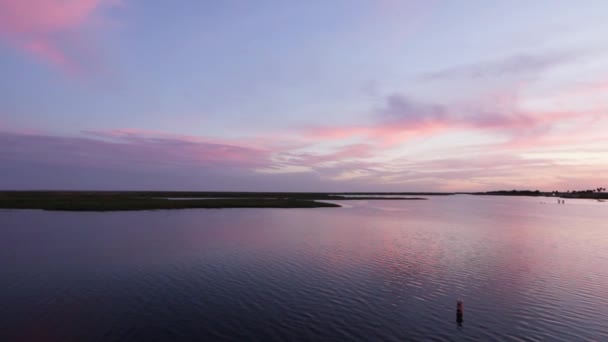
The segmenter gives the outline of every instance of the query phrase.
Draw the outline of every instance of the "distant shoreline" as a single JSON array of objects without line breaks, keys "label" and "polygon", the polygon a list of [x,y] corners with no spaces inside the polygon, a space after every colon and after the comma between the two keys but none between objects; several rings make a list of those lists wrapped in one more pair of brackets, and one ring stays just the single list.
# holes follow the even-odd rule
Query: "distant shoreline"
[{"label": "distant shoreline", "polygon": [[516,196],[539,197],[551,197],[563,199],[589,199],[604,200],[608,199],[608,193],[606,192],[574,191],[576,192],[561,192],[557,191],[553,192],[545,192],[526,190],[512,190],[508,191],[491,191],[487,192],[471,193],[477,195],[509,196]]},{"label": "distant shoreline", "polygon": [[511,191],[467,192],[444,193],[434,192],[343,192],[322,193],[318,192],[226,192],[170,191],[0,191],[0,209],[38,209],[56,211],[127,211],[150,210],[186,209],[257,208],[334,208],[342,206],[332,201],[366,200],[389,200],[394,201],[417,200],[427,200],[423,196],[477,195],[484,196],[511,196],[550,197],[566,199],[595,199],[601,201],[608,199],[608,192],[546,192],[523,190],[513,190]]}]

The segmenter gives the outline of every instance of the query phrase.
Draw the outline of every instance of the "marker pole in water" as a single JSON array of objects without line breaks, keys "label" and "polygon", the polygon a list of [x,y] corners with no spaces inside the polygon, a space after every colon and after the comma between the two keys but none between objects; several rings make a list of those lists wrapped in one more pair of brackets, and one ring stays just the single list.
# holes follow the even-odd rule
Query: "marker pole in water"
[{"label": "marker pole in water", "polygon": [[457,323],[462,323],[463,321],[463,302],[462,300],[458,300],[457,303]]}]

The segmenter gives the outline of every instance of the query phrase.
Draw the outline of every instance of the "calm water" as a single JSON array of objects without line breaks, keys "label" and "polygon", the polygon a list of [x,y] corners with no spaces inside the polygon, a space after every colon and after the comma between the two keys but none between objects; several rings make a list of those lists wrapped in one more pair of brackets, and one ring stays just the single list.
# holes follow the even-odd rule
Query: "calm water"
[{"label": "calm water", "polygon": [[[409,340],[549,340],[553,341],[608,340],[608,203],[580,200],[558,205],[554,199],[457,196],[432,198],[427,201],[349,201],[343,209],[240,209],[89,213],[0,210],[0,341],[128,341],[257,340],[261,341],[316,340],[404,341]],[[455,321],[456,299],[465,300],[465,323],[459,327]]]}]

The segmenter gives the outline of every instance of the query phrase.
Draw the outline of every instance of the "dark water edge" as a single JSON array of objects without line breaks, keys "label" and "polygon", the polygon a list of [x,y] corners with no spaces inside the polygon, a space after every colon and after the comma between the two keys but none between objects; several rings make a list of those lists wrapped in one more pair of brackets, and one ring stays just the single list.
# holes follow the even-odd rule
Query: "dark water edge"
[{"label": "dark water edge", "polygon": [[[0,304],[0,341],[127,341],[256,340],[260,341],[407,340],[537,340],[568,341],[608,339],[608,231],[605,224],[608,207],[585,202],[557,205],[537,199],[456,196],[409,202],[381,201],[348,201],[341,210],[273,209],[242,209],[88,213],[27,210],[0,210]],[[460,297],[465,303],[465,321],[460,328],[456,322],[455,305]]]}]

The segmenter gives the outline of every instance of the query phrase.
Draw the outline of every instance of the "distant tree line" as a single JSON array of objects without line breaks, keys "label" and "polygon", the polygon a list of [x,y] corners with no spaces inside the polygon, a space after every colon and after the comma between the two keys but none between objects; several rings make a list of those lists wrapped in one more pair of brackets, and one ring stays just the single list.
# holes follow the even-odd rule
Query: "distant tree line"
[{"label": "distant tree line", "polygon": [[608,197],[607,189],[603,187],[599,187],[594,189],[576,190],[560,191],[556,190],[549,192],[545,192],[538,190],[507,190],[491,191],[480,193],[476,193],[482,195],[493,195],[516,196],[557,196],[567,198],[584,198],[603,199],[607,199]]},{"label": "distant tree line", "polygon": [[599,188],[584,190],[577,190],[567,191],[567,193],[598,193],[605,192],[606,190],[606,188],[600,187]]},{"label": "distant tree line", "polygon": [[493,195],[502,195],[521,196],[539,196],[543,194],[543,193],[538,190],[500,190],[498,191],[491,191],[482,193],[482,194]]}]

